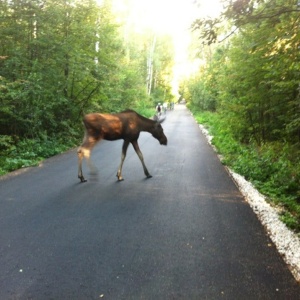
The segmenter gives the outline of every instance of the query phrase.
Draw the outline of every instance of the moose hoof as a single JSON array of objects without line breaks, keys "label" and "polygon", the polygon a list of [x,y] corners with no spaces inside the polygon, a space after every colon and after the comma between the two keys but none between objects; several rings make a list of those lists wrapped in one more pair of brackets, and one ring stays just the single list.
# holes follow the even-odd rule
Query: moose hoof
[{"label": "moose hoof", "polygon": [[153,177],[151,176],[153,175],[148,174],[146,178],[148,179]]},{"label": "moose hoof", "polygon": [[118,178],[118,182],[123,181],[124,181],[124,179],[121,175],[120,177],[117,173],[116,177]]},{"label": "moose hoof", "polygon": [[79,176],[78,177],[80,180],[80,182],[83,182],[81,183],[86,182],[88,181],[82,176]]}]

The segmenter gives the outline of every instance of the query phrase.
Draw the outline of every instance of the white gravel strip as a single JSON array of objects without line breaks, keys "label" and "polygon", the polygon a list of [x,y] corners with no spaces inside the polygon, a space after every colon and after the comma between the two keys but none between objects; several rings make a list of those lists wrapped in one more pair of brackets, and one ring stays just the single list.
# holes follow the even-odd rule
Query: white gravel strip
[{"label": "white gravel strip", "polygon": [[[267,202],[265,197],[256,190],[253,185],[242,176],[234,172],[229,168],[227,168],[229,173],[232,177],[241,192],[265,228],[278,251],[282,256],[296,280],[300,282],[300,240],[299,236],[287,228],[285,224],[280,220],[278,214],[279,210],[272,206]],[[215,149],[211,142],[213,138],[205,128],[203,125],[199,125],[200,129],[207,139],[208,143]]]}]

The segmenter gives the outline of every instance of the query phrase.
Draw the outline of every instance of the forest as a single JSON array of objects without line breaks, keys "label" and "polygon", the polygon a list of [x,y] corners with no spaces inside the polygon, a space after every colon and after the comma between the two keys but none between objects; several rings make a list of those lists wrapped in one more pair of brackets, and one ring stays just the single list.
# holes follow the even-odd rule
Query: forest
[{"label": "forest", "polygon": [[0,34],[1,38],[0,51],[0,175],[19,168],[36,164],[42,159],[79,144],[82,137],[82,116],[90,111],[115,112],[128,108],[133,108],[146,115],[152,113],[156,101],[168,101],[172,99],[171,90],[171,72],[173,64],[173,50],[168,36],[158,35],[151,31],[137,32],[130,25],[126,16],[117,16],[113,11],[111,1],[105,0],[100,4],[95,0],[1,0],[0,5]]},{"label": "forest", "polygon": [[223,162],[250,181],[280,209],[282,218],[290,228],[300,231],[300,73],[300,5],[297,1],[275,0],[237,0],[235,1],[223,1],[224,9],[219,18],[204,18],[195,20],[192,26],[195,34],[201,41],[193,48],[200,61],[200,71],[181,84],[181,93],[189,102],[189,106],[200,122],[208,126],[215,137],[213,141],[223,157]]}]

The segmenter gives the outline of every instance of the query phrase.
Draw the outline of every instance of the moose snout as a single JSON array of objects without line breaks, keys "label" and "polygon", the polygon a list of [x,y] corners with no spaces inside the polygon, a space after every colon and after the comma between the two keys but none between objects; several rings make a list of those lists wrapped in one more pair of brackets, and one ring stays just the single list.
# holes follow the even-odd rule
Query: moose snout
[{"label": "moose snout", "polygon": [[167,139],[164,135],[164,137],[160,139],[160,144],[163,145],[167,145]]}]

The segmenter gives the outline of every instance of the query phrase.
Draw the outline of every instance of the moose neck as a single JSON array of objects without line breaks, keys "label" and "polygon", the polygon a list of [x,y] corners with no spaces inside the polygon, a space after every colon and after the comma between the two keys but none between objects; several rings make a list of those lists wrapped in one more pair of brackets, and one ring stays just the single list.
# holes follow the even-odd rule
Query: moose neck
[{"label": "moose neck", "polygon": [[151,133],[153,132],[156,121],[153,121],[153,120],[142,117],[141,119],[140,117],[139,123],[140,123],[139,125],[140,131],[143,131]]}]

